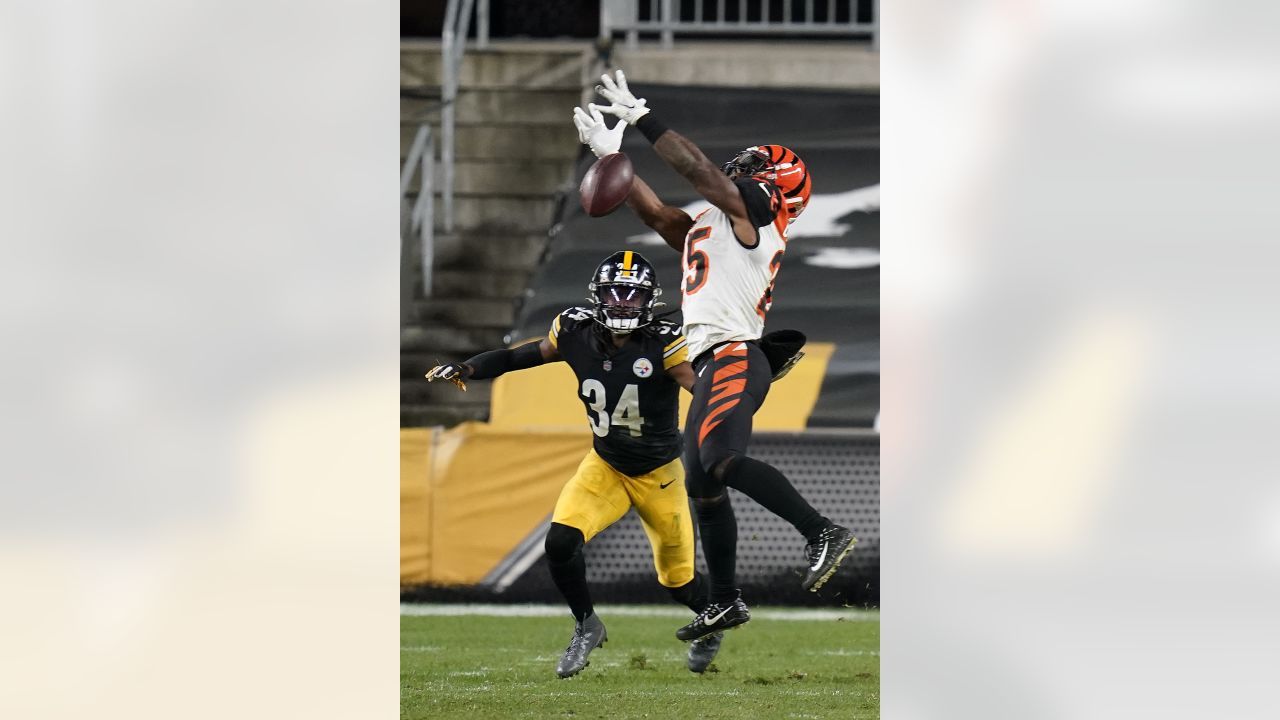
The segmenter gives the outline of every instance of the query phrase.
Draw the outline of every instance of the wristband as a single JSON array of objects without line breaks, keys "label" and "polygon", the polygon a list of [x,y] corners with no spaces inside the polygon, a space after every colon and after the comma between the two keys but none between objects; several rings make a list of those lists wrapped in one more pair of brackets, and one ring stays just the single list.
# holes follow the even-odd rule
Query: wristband
[{"label": "wristband", "polygon": [[651,111],[639,119],[634,126],[652,143],[656,143],[661,136],[669,129],[659,120],[655,117],[653,112]]}]

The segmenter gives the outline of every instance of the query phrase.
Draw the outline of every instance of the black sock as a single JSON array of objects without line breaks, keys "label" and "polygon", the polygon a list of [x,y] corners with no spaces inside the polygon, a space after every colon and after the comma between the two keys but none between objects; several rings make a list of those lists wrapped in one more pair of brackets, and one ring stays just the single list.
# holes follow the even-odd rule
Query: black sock
[{"label": "black sock", "polygon": [[556,523],[552,523],[547,535],[545,545],[550,573],[554,582],[566,601],[575,619],[580,622],[593,612],[593,606],[588,587],[585,569],[585,559],[582,552],[583,535],[578,529]]},{"label": "black sock", "polygon": [[770,465],[746,456],[740,456],[733,461],[723,479],[726,485],[742,492],[770,511],[789,522],[811,542],[830,524],[829,520],[821,515],[803,498],[782,473]]},{"label": "black sock", "polygon": [[549,567],[554,582],[568,604],[575,619],[580,622],[593,612],[593,605],[587,584],[585,570],[585,561],[583,555],[579,550],[569,561],[562,563],[549,562]]},{"label": "black sock", "polygon": [[697,512],[702,545],[709,572],[709,601],[720,604],[732,602],[737,596],[735,573],[736,566],[737,525],[727,491],[719,502],[709,504],[704,500],[698,502]]},{"label": "black sock", "polygon": [[708,584],[705,577],[699,573],[695,573],[695,577],[683,586],[667,588],[674,600],[688,607],[696,613],[701,613],[708,603]]}]

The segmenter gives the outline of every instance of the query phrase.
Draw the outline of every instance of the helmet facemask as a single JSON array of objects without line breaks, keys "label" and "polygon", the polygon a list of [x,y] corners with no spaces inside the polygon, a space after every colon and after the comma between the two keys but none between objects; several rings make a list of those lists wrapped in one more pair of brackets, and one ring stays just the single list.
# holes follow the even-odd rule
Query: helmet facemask
[{"label": "helmet facemask", "polygon": [[794,151],[778,145],[752,146],[740,152],[731,160],[722,166],[722,170],[730,179],[753,178],[774,184],[782,191],[785,201],[788,224],[795,221],[807,205],[811,190],[811,184],[807,168]]},{"label": "helmet facemask", "polygon": [[589,298],[593,305],[595,320],[615,335],[625,335],[650,324],[653,320],[653,309],[661,303],[656,302],[661,292],[653,267],[640,254],[633,251],[619,251],[607,258],[596,270],[593,281],[588,285]]},{"label": "helmet facemask", "polygon": [[770,167],[770,162],[768,156],[759,150],[749,149],[742,151],[731,160],[722,166],[722,171],[732,180],[746,177],[750,177],[766,172]]},{"label": "helmet facemask", "polygon": [[595,307],[595,319],[615,334],[627,334],[651,323],[655,299],[661,290],[632,283],[595,283],[591,289],[592,293],[591,298]]}]

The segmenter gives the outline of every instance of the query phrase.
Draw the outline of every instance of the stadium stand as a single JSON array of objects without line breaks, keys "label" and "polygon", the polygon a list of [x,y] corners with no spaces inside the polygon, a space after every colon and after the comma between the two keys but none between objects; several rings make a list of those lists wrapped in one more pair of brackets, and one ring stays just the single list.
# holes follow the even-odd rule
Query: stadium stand
[{"label": "stadium stand", "polygon": [[[574,168],[579,146],[568,119],[570,109],[581,100],[584,70],[592,56],[582,44],[507,43],[465,56],[461,68],[455,159],[454,227],[446,231],[441,213],[436,213],[433,293],[425,299],[417,269],[421,247],[407,242],[402,263],[402,426],[450,425],[487,416],[489,385],[481,383],[460,399],[426,383],[422,375],[438,361],[462,360],[483,349],[501,346],[513,323],[513,302],[521,295],[544,250],[558,192]],[[425,121],[439,127],[441,70],[440,43],[427,41],[405,41],[401,53],[401,153],[403,162],[419,124]],[[415,199],[419,186],[415,182],[407,200]],[[434,184],[438,205],[441,182]]]}]

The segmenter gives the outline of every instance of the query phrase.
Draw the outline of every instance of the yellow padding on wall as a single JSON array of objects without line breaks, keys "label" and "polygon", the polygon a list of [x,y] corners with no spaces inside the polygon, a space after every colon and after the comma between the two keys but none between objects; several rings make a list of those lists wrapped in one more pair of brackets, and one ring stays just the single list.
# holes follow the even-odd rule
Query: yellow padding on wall
[{"label": "yellow padding on wall", "polygon": [[[772,386],[764,404],[754,417],[753,428],[759,430],[804,430],[819,396],[827,366],[835,348],[833,343],[806,343],[804,348],[805,356],[786,376]],[[690,401],[690,395],[682,392],[681,417],[685,418]]]},{"label": "yellow padding on wall", "polygon": [[490,423],[496,427],[534,427],[572,429],[587,429],[584,407],[578,397],[578,386],[575,375],[565,362],[556,362],[520,371],[506,374],[492,382]]},{"label": "yellow padding on wall", "polygon": [[401,543],[400,572],[402,584],[424,583],[430,580],[431,551],[428,532],[430,515],[430,473],[432,440],[436,429],[401,429],[400,438],[401,457],[400,530]]},{"label": "yellow padding on wall", "polygon": [[[475,584],[487,574],[551,513],[560,491],[591,446],[591,435],[588,431],[550,432],[504,429],[481,423],[466,423],[447,431],[436,431],[435,442],[425,447],[413,433],[432,431],[402,430],[402,536],[401,583]],[[426,487],[426,502],[414,495],[417,487]],[[420,537],[426,537],[425,552],[417,542]],[[428,476],[420,483],[415,474]],[[429,454],[429,460],[421,461],[420,455]],[[406,500],[414,509],[405,510]]]},{"label": "yellow padding on wall", "polygon": [[[586,428],[585,410],[579,397],[577,380],[566,363],[557,362],[535,368],[507,374],[494,381],[491,403],[491,424],[504,427]],[[755,415],[754,428],[760,430],[803,430],[816,403],[827,366],[836,346],[832,343],[813,342],[805,346],[806,357],[771,389],[764,405]],[[680,416],[682,425],[691,401],[691,394],[682,391]]]}]

